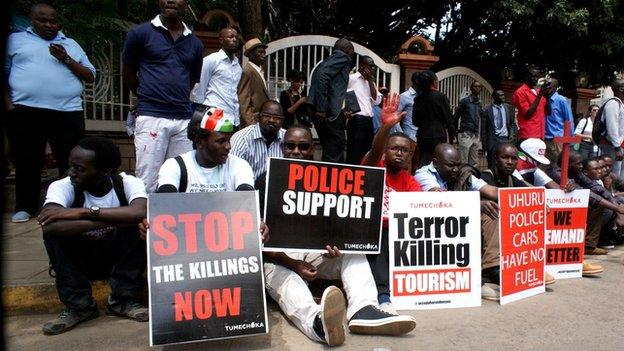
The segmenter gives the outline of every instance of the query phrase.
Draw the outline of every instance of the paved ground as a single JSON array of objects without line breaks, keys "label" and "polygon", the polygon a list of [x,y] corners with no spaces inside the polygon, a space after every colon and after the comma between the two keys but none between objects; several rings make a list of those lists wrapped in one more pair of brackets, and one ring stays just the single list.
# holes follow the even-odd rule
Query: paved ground
[{"label": "paved ground", "polygon": [[[605,272],[601,277],[557,281],[547,293],[503,306],[483,300],[483,306],[476,308],[417,311],[410,312],[418,321],[417,329],[410,335],[399,338],[349,335],[342,350],[469,350],[486,348],[492,350],[621,350],[624,343],[624,314],[621,305],[624,300],[624,246],[601,257],[593,257],[594,261],[605,265]],[[65,334],[51,337],[42,335],[40,330],[42,322],[55,317],[55,314],[41,313],[13,316],[5,319],[8,350],[148,350],[148,325],[102,315]],[[53,282],[47,276],[47,260],[36,224],[32,221],[19,226],[8,223],[3,238],[5,242],[5,279],[3,288],[36,282],[40,286],[49,286]],[[158,347],[153,349],[170,351],[185,350],[322,350],[328,348],[310,341],[285,319],[276,307],[272,305],[269,317],[270,334],[264,336],[177,346]],[[54,296],[41,297],[51,306],[55,305]]]}]

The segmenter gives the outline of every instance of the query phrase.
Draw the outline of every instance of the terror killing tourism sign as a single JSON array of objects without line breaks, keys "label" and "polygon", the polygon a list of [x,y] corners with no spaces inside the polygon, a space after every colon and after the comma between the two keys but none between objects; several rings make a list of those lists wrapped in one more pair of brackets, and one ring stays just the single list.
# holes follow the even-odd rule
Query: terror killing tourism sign
[{"label": "terror killing tourism sign", "polygon": [[545,292],[544,274],[545,256],[545,242],[544,238],[545,222],[545,195],[544,188],[499,188],[499,201],[500,213],[499,217],[500,247],[500,305]]},{"label": "terror killing tourism sign", "polygon": [[582,278],[582,265],[584,254],[584,247],[589,196],[590,190],[586,189],[573,191],[569,193],[556,189],[546,189],[546,203],[548,210],[545,235],[546,249],[546,271],[557,279],[574,278]]},{"label": "terror killing tourism sign", "polygon": [[480,201],[478,192],[390,192],[389,222],[390,275],[392,300],[397,309],[431,309],[481,306],[481,252]]},{"label": "terror killing tourism sign", "polygon": [[262,265],[258,202],[256,192],[236,192],[150,194],[148,201],[148,215],[150,226],[148,233],[148,255],[150,330],[150,346],[157,345],[244,336],[268,332]]},{"label": "terror killing tourism sign", "polygon": [[379,253],[381,224],[382,201],[385,182],[385,169],[381,168],[277,158],[270,158],[268,169],[265,196],[265,220],[270,230],[271,239],[264,246],[264,251],[287,251],[326,252],[325,245],[335,246],[344,253]]}]

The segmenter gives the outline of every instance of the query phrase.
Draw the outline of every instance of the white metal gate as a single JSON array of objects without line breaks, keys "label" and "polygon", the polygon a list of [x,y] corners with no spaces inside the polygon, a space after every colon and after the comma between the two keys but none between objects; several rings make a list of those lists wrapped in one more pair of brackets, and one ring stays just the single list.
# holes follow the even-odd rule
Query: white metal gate
[{"label": "white metal gate", "polygon": [[[335,43],[338,38],[328,36],[312,35],[302,35],[289,37],[270,42],[267,49],[267,61],[266,66],[268,90],[271,98],[278,99],[281,91],[287,89],[289,85],[285,77],[289,71],[295,69],[303,72],[308,82],[315,67],[325,58],[331,55]],[[400,92],[400,67],[395,64],[389,64],[371,50],[357,43],[353,43],[356,55],[356,68],[359,61],[359,57],[365,55],[370,56],[377,66],[376,81],[377,86],[384,86],[393,92]]]},{"label": "white metal gate", "polygon": [[[481,91],[480,98],[483,108],[492,102],[492,96],[493,88],[484,78],[474,71],[466,67],[457,66],[455,67],[449,68],[436,73],[439,82],[438,86],[440,91],[444,93],[448,96],[452,110],[453,112],[455,110],[458,104],[459,100],[469,95],[470,93],[470,85],[475,81],[481,83],[484,89]],[[509,100],[511,97],[507,97]]]}]

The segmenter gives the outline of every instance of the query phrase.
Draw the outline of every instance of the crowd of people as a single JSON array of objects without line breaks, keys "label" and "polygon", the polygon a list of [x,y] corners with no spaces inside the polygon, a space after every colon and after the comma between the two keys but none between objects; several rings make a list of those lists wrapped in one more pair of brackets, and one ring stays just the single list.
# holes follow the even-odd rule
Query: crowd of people
[{"label": "crowd of people", "polygon": [[[89,283],[94,278],[109,277],[111,289],[105,312],[143,322],[150,316],[142,301],[146,263],[145,245],[147,194],[155,192],[208,192],[256,190],[264,197],[268,157],[312,160],[315,152],[312,126],[320,141],[323,161],[382,167],[386,169],[381,254],[373,255],[344,254],[328,244],[326,254],[264,253],[266,288],[285,314],[309,338],[335,347],[345,341],[344,317],[351,333],[402,335],[416,328],[414,317],[398,314],[392,305],[389,280],[388,233],[388,193],[395,191],[478,191],[481,199],[483,299],[499,300],[498,188],[533,186],[559,188],[561,166],[567,164],[569,179],[565,190],[590,189],[585,255],[602,255],[615,245],[624,244],[624,177],[622,169],[624,130],[624,80],[616,80],[611,86],[615,95],[601,106],[593,105],[572,131],[583,140],[570,151],[568,162],[562,162],[562,149],[556,138],[564,135],[564,123],[574,120],[567,99],[558,93],[558,81],[529,65],[527,78],[507,104],[503,90],[494,89],[490,106],[481,106],[483,86],[475,80],[453,114],[448,97],[438,90],[436,73],[427,70],[411,75],[411,87],[399,95],[375,84],[375,60],[363,55],[354,74],[356,56],[352,42],[343,38],[336,41],[332,53],[315,68],[307,94],[303,88],[306,77],[296,69],[288,73],[289,86],[276,101],[269,98],[264,69],[267,45],[255,38],[244,43],[241,53],[250,59],[242,68],[237,55],[242,43],[236,28],[225,28],[218,33],[222,49],[203,58],[203,45],[182,20],[187,3],[183,0],[160,0],[160,14],[128,31],[123,52],[124,79],[138,99],[134,137],[137,177],[119,172],[121,153],[111,140],[100,137],[83,138],[82,83],[95,80],[95,69],[80,46],[61,32],[57,13],[50,5],[36,4],[31,10],[32,28],[9,36],[7,52],[9,131],[12,157],[16,160],[16,209],[12,222],[24,222],[36,215],[55,276],[59,298],[66,308],[57,318],[44,324],[44,334],[59,334],[99,314]],[[40,178],[46,142],[50,143],[64,177],[49,185],[43,207],[39,208]],[[326,289],[317,305],[305,282],[317,279],[342,279],[344,293],[334,285]],[[599,264],[583,263],[583,275],[599,274],[603,269]],[[484,149],[488,169],[478,170],[479,149]],[[260,230],[263,241],[270,240],[270,230],[263,223]],[[546,285],[555,281],[547,274]]]}]

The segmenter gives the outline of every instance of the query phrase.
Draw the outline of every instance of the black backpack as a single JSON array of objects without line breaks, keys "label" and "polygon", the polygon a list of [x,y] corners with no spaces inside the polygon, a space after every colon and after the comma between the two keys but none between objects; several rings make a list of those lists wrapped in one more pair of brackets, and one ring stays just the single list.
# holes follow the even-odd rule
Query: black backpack
[{"label": "black backpack", "polygon": [[597,113],[596,117],[594,121],[592,133],[592,138],[594,143],[597,144],[606,136],[606,125],[604,121],[602,116],[604,108],[608,102],[618,98],[610,98],[602,104]]}]

